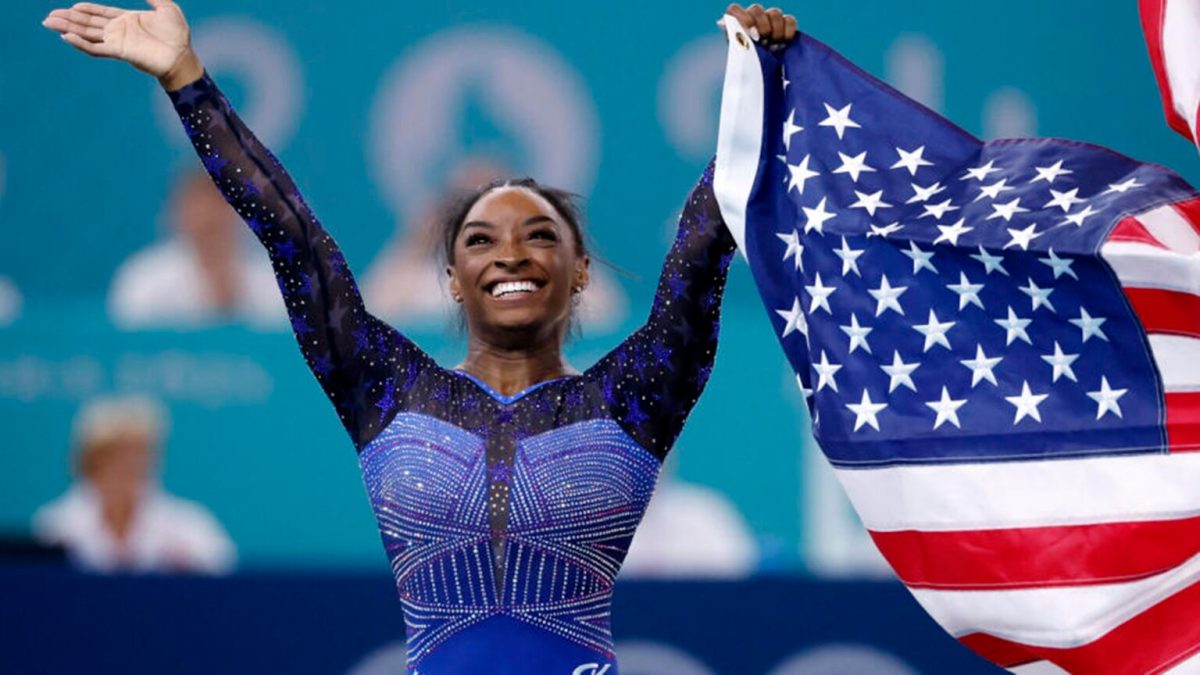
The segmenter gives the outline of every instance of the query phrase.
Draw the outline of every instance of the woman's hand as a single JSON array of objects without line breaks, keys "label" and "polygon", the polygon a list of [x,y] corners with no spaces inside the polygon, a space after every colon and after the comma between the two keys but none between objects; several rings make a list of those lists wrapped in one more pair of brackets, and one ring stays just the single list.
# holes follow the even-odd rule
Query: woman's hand
[{"label": "woman's hand", "polygon": [[191,47],[189,27],[180,8],[170,0],[146,0],[152,9],[145,11],[133,11],[87,2],[78,3],[69,9],[54,9],[43,22],[44,26],[59,33],[63,39],[77,49],[92,56],[121,60],[159,79],[163,86],[169,90],[177,89],[199,78],[204,70]]},{"label": "woman's hand", "polygon": [[797,22],[794,16],[785,14],[778,8],[764,9],[761,5],[756,3],[744,8],[737,4],[731,4],[726,10],[726,14],[736,17],[752,38],[761,42],[766,46],[787,43],[795,37],[797,30]]}]

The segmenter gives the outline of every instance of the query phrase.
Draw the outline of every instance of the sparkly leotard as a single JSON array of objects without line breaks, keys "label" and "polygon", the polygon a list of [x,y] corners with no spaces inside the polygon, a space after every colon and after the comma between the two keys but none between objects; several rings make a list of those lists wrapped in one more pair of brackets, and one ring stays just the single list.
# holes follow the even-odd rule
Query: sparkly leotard
[{"label": "sparkly leotard", "polygon": [[242,123],[208,75],[170,95],[188,136],[220,190],[267,248],[303,355],[339,414],[356,447],[364,480],[398,587],[406,621],[409,670],[424,675],[473,673],[508,674],[616,675],[608,616],[613,582],[654,487],[660,465],[709,377],[715,353],[720,301],[734,245],[719,216],[708,169],[687,202],[676,239],[664,266],[648,322],[583,374],[542,382],[512,396],[503,396],[464,372],[442,368],[399,332],[367,312],[341,252],[304,203],[288,174]]}]

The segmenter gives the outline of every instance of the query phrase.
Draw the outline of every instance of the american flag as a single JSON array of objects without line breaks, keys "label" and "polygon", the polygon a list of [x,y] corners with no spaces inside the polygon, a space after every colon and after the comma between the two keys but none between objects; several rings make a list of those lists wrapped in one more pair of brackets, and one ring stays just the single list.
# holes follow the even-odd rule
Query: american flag
[{"label": "american flag", "polygon": [[983,656],[1013,670],[1132,673],[1200,668],[1200,445],[1200,204],[1195,191],[1174,173],[1096,146],[1048,138],[982,142],[852,65],[825,45],[804,36],[777,55],[754,47],[732,20],[715,184],[723,213],[751,267],[772,324],[807,399],[815,437],[876,544],[920,604],[950,633]]},{"label": "american flag", "polygon": [[1200,48],[1200,3],[1195,0],[1139,0],[1139,8],[1150,59],[1163,101],[1165,115],[1169,126],[1200,146]]}]

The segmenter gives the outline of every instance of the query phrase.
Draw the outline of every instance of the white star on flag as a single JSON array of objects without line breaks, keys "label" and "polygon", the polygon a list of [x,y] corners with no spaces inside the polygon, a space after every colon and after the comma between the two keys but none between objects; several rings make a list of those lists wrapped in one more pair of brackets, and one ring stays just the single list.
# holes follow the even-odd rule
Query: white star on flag
[{"label": "white star on flag", "polygon": [[1042,288],[1036,285],[1031,276],[1027,281],[1028,285],[1023,287],[1018,287],[1021,291],[1031,298],[1031,311],[1036,311],[1039,307],[1044,306],[1052,312],[1057,311],[1049,300],[1049,296],[1053,292],[1053,288]]},{"label": "white star on flag", "polygon": [[845,107],[835,110],[830,104],[826,103],[824,105],[828,114],[827,118],[819,122],[819,126],[830,127],[835,129],[838,139],[842,140],[845,132],[847,128],[862,128],[859,124],[851,119],[850,115],[852,104],[847,104]]},{"label": "white star on flag", "polygon": [[975,358],[963,360],[959,362],[972,371],[972,381],[971,385],[973,389],[980,381],[987,380],[994,386],[999,386],[993,369],[1003,358],[998,356],[994,357],[988,357],[984,351],[981,345],[977,345]]},{"label": "white star on flag", "polygon": [[803,266],[802,255],[805,247],[800,243],[800,234],[794,229],[789,233],[776,233],[777,238],[784,242],[787,247],[783,255],[782,260],[786,261],[790,257],[794,257],[794,270],[803,271]]},{"label": "white star on flag", "polygon": [[858,431],[863,425],[869,425],[878,431],[880,428],[877,418],[877,414],[888,406],[886,403],[874,403],[871,399],[867,390],[864,389],[860,403],[856,404],[845,404],[856,416],[854,431]]},{"label": "white star on flag", "polygon": [[831,173],[838,174],[848,174],[855,183],[857,183],[861,174],[865,172],[875,172],[876,169],[866,164],[867,151],[863,151],[857,155],[852,157],[839,151],[838,154],[841,161],[841,165]]},{"label": "white star on flag", "polygon": [[837,290],[836,287],[823,285],[819,271],[815,276],[815,283],[812,285],[806,285],[805,288],[811,296],[811,302],[809,310],[810,314],[815,312],[819,308],[825,310],[826,313],[832,314],[832,310],[829,303],[829,296]]},{"label": "white star on flag", "polygon": [[1090,337],[1094,336],[1108,342],[1107,336],[1100,327],[1108,319],[1097,317],[1092,317],[1085,308],[1080,307],[1080,317],[1076,319],[1071,319],[1068,321],[1081,329],[1082,333],[1081,341],[1086,343]]},{"label": "white star on flag", "polygon": [[1098,213],[1089,203],[1080,211],[1074,214],[1068,215],[1067,218],[1060,224],[1072,223],[1081,228],[1086,219]]},{"label": "white star on flag", "polygon": [[976,202],[984,198],[988,198],[994,201],[998,198],[1000,193],[1004,191],[1010,191],[1015,189],[1007,186],[1007,177],[987,186],[980,187],[980,193],[975,199]]},{"label": "white star on flag", "polygon": [[1057,279],[1064,273],[1074,279],[1078,280],[1078,277],[1071,267],[1074,261],[1070,259],[1066,259],[1058,257],[1052,248],[1048,250],[1048,257],[1037,259],[1052,269],[1054,278]]},{"label": "white star on flag", "polygon": [[904,168],[908,170],[913,177],[921,166],[933,166],[933,163],[923,158],[923,154],[925,150],[925,146],[921,146],[910,152],[896,146],[896,150],[899,156],[899,160],[889,168],[893,169]]},{"label": "white star on flag", "polygon": [[790,151],[790,142],[793,135],[803,130],[803,127],[795,124],[794,121],[796,112],[794,108],[790,113],[788,119],[784,122],[783,136],[783,140],[786,150]]},{"label": "white star on flag", "polygon": [[820,362],[812,365],[813,369],[818,373],[818,382],[815,388],[818,393],[826,386],[830,387],[833,391],[838,392],[838,386],[835,378],[836,372],[842,368],[841,364],[829,363],[826,352],[822,350]]},{"label": "white star on flag", "polygon": [[966,174],[960,180],[966,180],[973,179],[981,181],[985,180],[990,173],[999,171],[999,169],[994,168],[994,161],[990,161],[985,165],[981,165],[967,170]]},{"label": "white star on flag", "polygon": [[904,312],[898,300],[899,296],[907,290],[906,286],[891,287],[887,276],[883,274],[880,287],[873,289],[868,289],[868,293],[877,301],[876,315],[874,316],[878,317],[890,308],[899,314],[904,316]]},{"label": "white star on flag", "polygon": [[1032,345],[1032,342],[1026,330],[1032,319],[1023,319],[1017,316],[1012,308],[1008,307],[1008,317],[1005,319],[995,319],[994,322],[1002,327],[1006,330],[1006,346],[1011,345],[1015,339],[1020,339],[1028,344]]},{"label": "white star on flag", "polygon": [[1088,396],[1098,403],[1096,419],[1100,420],[1107,412],[1111,412],[1119,418],[1123,417],[1121,409],[1118,402],[1120,398],[1127,393],[1128,389],[1111,389],[1106,377],[1102,375],[1101,389],[1096,391],[1087,392]]},{"label": "white star on flag", "polygon": [[915,195],[905,202],[909,204],[920,202],[926,202],[931,198],[937,194],[944,191],[945,189],[939,181],[929,186],[921,186],[915,183],[910,183]]},{"label": "white star on flag", "polygon": [[1004,398],[1015,407],[1014,425],[1021,421],[1025,417],[1030,417],[1040,423],[1042,421],[1038,407],[1048,396],[1048,394],[1032,394],[1028,382],[1024,381],[1021,394],[1017,396],[1009,396]]},{"label": "white star on flag", "polygon": [[973,304],[977,306],[981,309],[985,308],[978,295],[985,285],[981,284],[971,284],[964,271],[960,271],[960,280],[958,284],[950,284],[946,287],[959,295],[959,311],[965,309],[968,304]]},{"label": "white star on flag", "polygon": [[927,269],[935,274],[938,272],[937,268],[932,264],[931,259],[934,255],[934,251],[925,251],[919,248],[915,242],[910,240],[909,243],[909,250],[901,250],[901,253],[910,258],[913,262],[913,274],[915,275],[922,269]]},{"label": "white star on flag", "polygon": [[866,339],[873,328],[861,326],[857,319],[856,314],[851,313],[851,323],[847,325],[838,326],[849,338],[849,346],[848,353],[853,354],[856,349],[860,347],[867,353],[871,353],[871,349],[869,344]]},{"label": "white star on flag", "polygon": [[1051,188],[1050,191],[1053,197],[1050,201],[1045,204],[1043,208],[1049,208],[1053,206],[1060,207],[1064,213],[1068,213],[1075,204],[1083,203],[1085,200],[1078,198],[1079,188],[1074,188],[1068,191],[1058,191]]},{"label": "white star on flag", "polygon": [[927,204],[923,207],[924,211],[919,217],[922,218],[929,216],[939,220],[941,220],[948,211],[959,210],[960,207],[952,205],[951,200],[948,199],[943,202],[933,205]]},{"label": "white star on flag", "polygon": [[892,393],[897,387],[902,385],[915,392],[917,388],[911,376],[912,372],[919,368],[919,363],[905,363],[901,358],[898,351],[894,351],[893,362],[889,365],[881,365],[881,369],[888,375],[890,379],[888,393]]},{"label": "white star on flag", "polygon": [[1145,186],[1142,183],[1138,182],[1136,178],[1130,178],[1123,182],[1111,184],[1108,187],[1102,194],[1120,193],[1124,193],[1132,189]]},{"label": "white star on flag", "polygon": [[811,155],[806,154],[799,164],[795,165],[788,164],[789,176],[789,192],[794,189],[802,196],[808,179],[821,175],[817,172],[809,169],[809,164]]},{"label": "white star on flag", "polygon": [[1075,360],[1079,358],[1079,354],[1064,354],[1057,340],[1054,343],[1054,353],[1049,355],[1043,355],[1042,359],[1053,368],[1052,383],[1057,382],[1060,377],[1065,376],[1072,381],[1076,382],[1078,381],[1071,365]]},{"label": "white star on flag", "polygon": [[1020,206],[1020,198],[1014,198],[1011,202],[1003,203],[993,203],[991,206],[995,211],[985,219],[990,220],[997,218],[1002,218],[1008,223],[1016,213],[1027,212],[1030,210]]},{"label": "white star on flag", "polygon": [[806,219],[804,231],[806,234],[814,230],[821,234],[824,234],[823,228],[825,223],[829,220],[833,218],[835,214],[826,210],[827,197],[823,197],[815,208],[805,207],[801,207]]},{"label": "white star on flag", "polygon": [[775,310],[777,314],[785,320],[785,325],[780,337],[786,337],[794,332],[798,332],[807,336],[807,327],[806,318],[802,310],[800,299],[796,297],[791,308],[786,310]]},{"label": "white star on flag", "polygon": [[970,257],[980,262],[985,268],[985,273],[989,275],[994,271],[998,271],[1005,276],[1009,276],[1007,270],[1002,266],[1003,256],[990,254],[984,249],[982,245],[978,245],[979,254],[971,254]]},{"label": "white star on flag", "polygon": [[1036,231],[1037,223],[1032,223],[1023,229],[1011,228],[1006,228],[1011,240],[1002,247],[1006,249],[1014,246],[1018,246],[1023,250],[1027,250],[1029,245],[1034,239],[1042,235]]},{"label": "white star on flag", "polygon": [[920,333],[925,336],[923,352],[927,352],[935,345],[940,345],[948,349],[952,348],[945,333],[957,323],[952,321],[940,322],[937,318],[933,309],[930,309],[928,323],[924,324],[916,324],[912,327]]},{"label": "white star on flag", "polygon": [[966,399],[956,400],[952,400],[949,395],[947,387],[943,386],[940,400],[926,402],[925,405],[933,410],[937,413],[933,428],[936,430],[944,423],[948,421],[956,427],[961,428],[957,410],[966,404]]},{"label": "white star on flag", "polygon": [[955,246],[957,245],[958,239],[961,235],[973,230],[974,228],[965,226],[965,218],[960,218],[957,222],[952,225],[938,225],[937,228],[941,233],[932,243],[937,244],[946,241]]},{"label": "white star on flag", "polygon": [[840,249],[834,249],[834,253],[842,260],[842,275],[845,276],[851,272],[860,277],[863,275],[858,267],[857,260],[865,251],[865,249],[853,249],[849,247],[847,240],[843,235]]},{"label": "white star on flag", "polygon": [[1063,160],[1060,160],[1053,165],[1042,167],[1035,167],[1036,175],[1030,182],[1035,183],[1044,180],[1052,184],[1058,177],[1071,174],[1073,171],[1062,168]]},{"label": "white star on flag", "polygon": [[870,216],[874,217],[876,210],[883,208],[890,208],[892,205],[882,201],[883,191],[881,190],[869,195],[865,193],[853,190],[858,200],[851,204],[851,208],[861,208],[867,210]]}]

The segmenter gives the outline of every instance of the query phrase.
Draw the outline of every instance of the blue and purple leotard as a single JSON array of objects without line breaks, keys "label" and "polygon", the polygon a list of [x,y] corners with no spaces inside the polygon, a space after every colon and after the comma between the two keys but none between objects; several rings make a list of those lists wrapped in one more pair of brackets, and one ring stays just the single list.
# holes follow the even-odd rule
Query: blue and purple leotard
[{"label": "blue and purple leotard", "polygon": [[511,396],[501,395],[465,372],[443,368],[397,330],[368,313],[343,255],[306,205],[280,163],[248,130],[208,75],[170,95],[190,139],[215,183],[269,252],[301,352],[352,438],[407,620],[408,670],[424,675],[475,673],[616,675],[609,614],[613,583],[653,489],[660,466],[709,377],[715,354],[720,301],[734,247],[713,197],[711,166],[689,197],[660,279],[648,322],[584,373],[542,382]]}]

